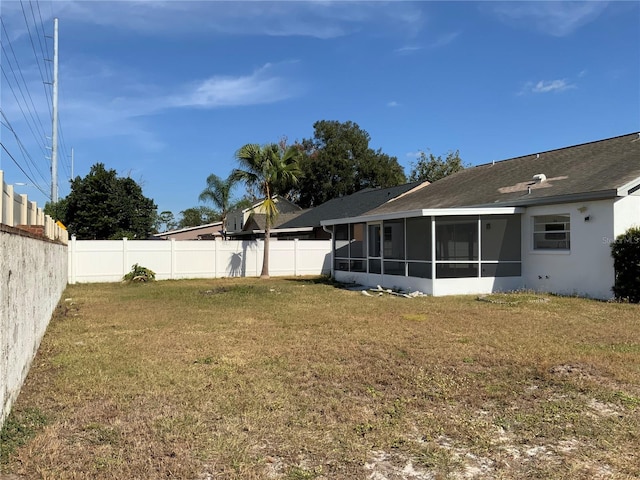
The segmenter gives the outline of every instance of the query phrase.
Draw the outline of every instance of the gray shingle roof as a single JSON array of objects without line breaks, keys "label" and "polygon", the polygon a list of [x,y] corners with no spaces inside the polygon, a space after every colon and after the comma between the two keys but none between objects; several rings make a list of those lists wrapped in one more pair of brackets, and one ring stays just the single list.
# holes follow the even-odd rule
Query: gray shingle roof
[{"label": "gray shingle roof", "polygon": [[326,202],[318,206],[307,210],[296,217],[280,224],[278,228],[319,227],[322,220],[354,217],[363,214],[374,208],[375,208],[421,185],[420,181],[393,187],[382,189],[365,189],[350,195],[333,199]]},{"label": "gray shingle roof", "polygon": [[[243,230],[245,231],[260,230],[264,230],[266,226],[266,214],[261,214],[255,213],[250,216],[248,221]],[[301,210],[297,212],[293,212],[279,213],[276,218],[274,224],[271,228],[283,228],[282,224],[290,221],[301,215],[305,211]]]},{"label": "gray shingle roof", "polygon": [[[433,183],[426,188],[411,193],[367,212],[372,215],[427,209],[481,206],[505,206],[544,203],[557,203],[569,200],[572,196],[589,195],[613,198],[616,194],[616,190],[640,178],[640,133],[634,133],[617,137],[516,158],[469,168]],[[546,181],[535,183],[532,177],[538,174],[545,174]]]}]

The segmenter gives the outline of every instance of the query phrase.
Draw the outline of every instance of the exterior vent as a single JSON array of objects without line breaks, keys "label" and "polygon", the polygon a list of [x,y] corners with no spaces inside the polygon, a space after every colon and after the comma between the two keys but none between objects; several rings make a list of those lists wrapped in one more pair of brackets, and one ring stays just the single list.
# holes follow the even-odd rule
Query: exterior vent
[{"label": "exterior vent", "polygon": [[537,174],[533,176],[533,181],[536,183],[541,183],[546,181],[546,175],[544,174]]}]

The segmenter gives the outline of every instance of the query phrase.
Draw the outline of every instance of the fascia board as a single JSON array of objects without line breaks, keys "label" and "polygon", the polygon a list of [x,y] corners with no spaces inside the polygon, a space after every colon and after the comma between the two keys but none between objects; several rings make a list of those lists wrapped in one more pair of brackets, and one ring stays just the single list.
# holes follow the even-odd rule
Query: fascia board
[{"label": "fascia board", "polygon": [[635,191],[637,190],[640,185],[640,178],[637,178],[632,181],[622,186],[617,189],[617,196],[627,196],[631,194]]},{"label": "fascia board", "polygon": [[349,223],[369,222],[389,220],[401,218],[428,216],[453,216],[476,215],[488,215],[511,214],[522,213],[525,208],[512,206],[506,207],[476,207],[454,208],[430,209],[424,209],[375,215],[368,215],[356,217],[326,220],[321,222],[321,226]]}]

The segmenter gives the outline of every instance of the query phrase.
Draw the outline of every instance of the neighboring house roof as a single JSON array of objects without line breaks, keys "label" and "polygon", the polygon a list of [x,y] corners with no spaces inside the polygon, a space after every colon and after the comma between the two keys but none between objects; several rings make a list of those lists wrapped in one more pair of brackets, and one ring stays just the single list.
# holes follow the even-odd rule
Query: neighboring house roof
[{"label": "neighboring house roof", "polygon": [[[491,206],[521,206],[609,198],[629,194],[640,187],[640,132],[579,145],[539,153],[469,168],[430,184],[429,188],[417,190],[366,212],[367,216],[427,209]],[[534,181],[534,175],[544,175],[546,180]]]},{"label": "neighboring house roof", "polygon": [[[297,205],[284,197],[277,195],[272,198],[279,204],[281,204],[280,208],[284,207],[288,210],[303,210]],[[256,209],[260,207],[264,203],[266,199],[262,199],[251,206],[246,208],[242,209],[237,208],[229,211],[227,215],[234,214],[238,212],[246,213]]]},{"label": "neighboring house roof", "polygon": [[378,207],[415,189],[428,185],[428,182],[415,182],[393,187],[381,189],[365,189],[347,196],[332,199],[316,207],[304,211],[294,218],[280,223],[279,228],[319,227],[322,220],[355,217],[363,214],[374,208]]},{"label": "neighboring house roof", "polygon": [[[203,231],[207,231],[206,234],[211,235],[211,231],[219,232],[222,228],[222,221],[191,227],[168,231],[160,233],[155,234],[152,236],[160,239],[167,238],[182,236],[185,234],[192,234],[193,238],[197,238],[199,232]],[[215,227],[219,227],[218,231]]]},{"label": "neighboring house roof", "polygon": [[[245,225],[243,229],[245,231],[249,231],[258,230],[263,231],[266,227],[266,214],[261,214],[255,213],[250,216]],[[285,223],[295,218],[305,212],[301,210],[297,212],[292,212],[282,213],[278,214],[272,227],[273,228],[279,228]]]}]

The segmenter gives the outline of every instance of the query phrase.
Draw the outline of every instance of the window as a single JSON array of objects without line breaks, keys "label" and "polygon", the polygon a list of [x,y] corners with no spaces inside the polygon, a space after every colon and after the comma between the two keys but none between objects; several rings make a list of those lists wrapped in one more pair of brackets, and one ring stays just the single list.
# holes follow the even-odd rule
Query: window
[{"label": "window", "polygon": [[461,261],[478,260],[478,217],[464,217],[441,217],[436,219],[436,260],[451,261]]},{"label": "window", "polygon": [[431,261],[431,217],[416,217],[414,218],[407,218],[406,223],[407,249],[407,260],[414,260]]},{"label": "window", "polygon": [[414,217],[406,219],[406,240],[407,272],[408,276],[422,278],[432,278],[431,249],[432,241],[431,227],[432,217]]},{"label": "window", "polygon": [[384,259],[396,259],[403,260],[405,259],[404,224],[404,219],[392,220],[384,221],[383,225],[384,237]]},{"label": "window", "polygon": [[380,224],[369,224],[368,227],[368,256],[377,258],[381,257],[381,249],[380,232],[381,228]]},{"label": "window", "polygon": [[534,223],[534,230],[533,237],[535,250],[570,250],[570,215],[566,214],[559,214],[557,215],[546,215],[533,217]]},{"label": "window", "polygon": [[354,224],[350,224],[350,258],[365,258],[367,249],[366,247],[367,243],[366,238],[366,225],[363,223],[358,223]]},{"label": "window", "polygon": [[519,214],[513,215],[494,215],[481,217],[481,277],[502,277],[521,276],[521,219]]},{"label": "window", "polygon": [[367,241],[366,240],[366,225],[363,223],[347,224],[336,225],[334,229],[334,246],[335,270],[358,272],[366,272],[366,264],[365,259]]},{"label": "window", "polygon": [[334,232],[334,249],[336,258],[349,258],[349,224],[344,224],[342,225],[336,225]]}]

